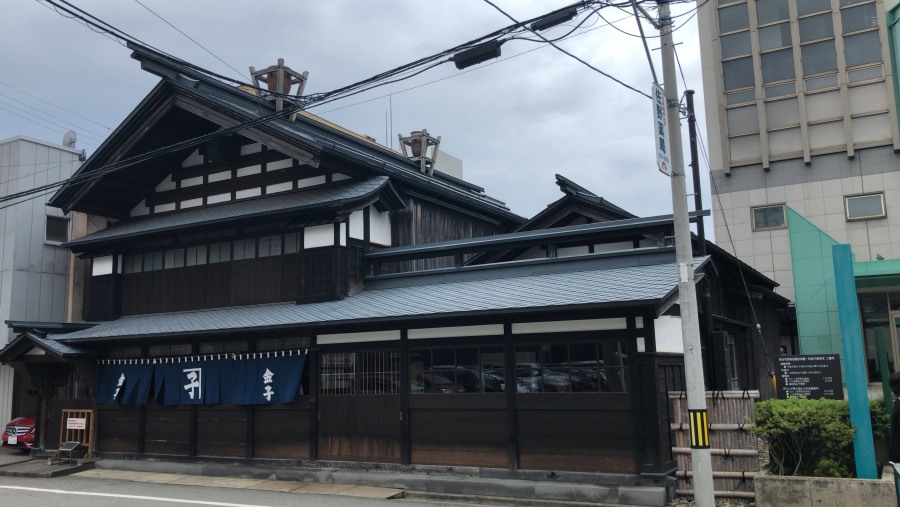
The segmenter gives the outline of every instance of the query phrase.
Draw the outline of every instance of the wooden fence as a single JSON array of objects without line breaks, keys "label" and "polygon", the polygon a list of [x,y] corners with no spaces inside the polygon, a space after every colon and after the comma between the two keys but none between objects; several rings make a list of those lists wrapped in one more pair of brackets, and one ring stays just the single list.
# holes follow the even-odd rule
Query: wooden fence
[{"label": "wooden fence", "polygon": [[[717,391],[706,393],[714,486],[715,497],[726,499],[735,503],[751,503],[755,498],[753,479],[760,471],[758,440],[748,429],[755,420],[755,402],[759,397],[759,391]],[[677,475],[678,481],[677,496],[693,496],[690,439],[687,400],[684,393],[670,392],[669,396],[673,407],[673,422],[671,426],[675,444],[673,452],[677,459],[678,468]]]}]

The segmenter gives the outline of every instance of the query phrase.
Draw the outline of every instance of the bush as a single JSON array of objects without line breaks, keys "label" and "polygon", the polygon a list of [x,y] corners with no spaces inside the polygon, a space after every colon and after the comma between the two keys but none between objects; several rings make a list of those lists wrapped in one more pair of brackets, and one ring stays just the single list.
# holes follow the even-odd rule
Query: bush
[{"label": "bush", "polygon": [[[840,400],[792,398],[783,400],[774,399],[756,403],[756,423],[750,429],[768,444],[770,457],[770,472],[779,475],[790,475],[832,477],[852,477],[855,470],[853,448],[854,429],[850,425],[849,402]],[[875,438],[886,438],[889,431],[889,418],[882,401],[876,400],[870,403],[873,431]]]}]

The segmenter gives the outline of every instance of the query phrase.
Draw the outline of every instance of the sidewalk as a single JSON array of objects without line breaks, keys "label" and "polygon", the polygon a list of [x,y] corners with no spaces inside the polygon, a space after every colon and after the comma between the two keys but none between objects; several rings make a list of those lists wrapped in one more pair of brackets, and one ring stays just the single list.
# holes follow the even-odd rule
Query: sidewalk
[{"label": "sidewalk", "polygon": [[367,467],[320,463],[315,466],[242,465],[215,463],[186,463],[146,460],[102,459],[81,464],[48,464],[46,458],[32,458],[19,451],[0,448],[0,476],[52,478],[75,473],[77,477],[177,485],[253,489],[277,492],[346,496],[385,499],[399,498],[524,507],[569,507],[626,505],[635,506],[663,506],[666,500],[665,488],[634,484],[624,477],[609,476],[606,484],[597,484],[597,477],[590,474],[570,473],[548,477],[542,472],[519,472],[516,476],[505,470],[423,466],[409,467],[382,465]]}]

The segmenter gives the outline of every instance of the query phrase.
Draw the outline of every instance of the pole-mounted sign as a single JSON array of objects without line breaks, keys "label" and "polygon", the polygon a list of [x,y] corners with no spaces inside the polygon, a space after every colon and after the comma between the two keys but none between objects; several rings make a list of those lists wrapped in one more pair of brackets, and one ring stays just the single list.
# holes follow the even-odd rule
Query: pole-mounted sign
[{"label": "pole-mounted sign", "polygon": [[657,160],[657,164],[660,171],[668,176],[672,176],[671,167],[671,158],[668,132],[667,109],[666,97],[664,91],[657,83],[652,84],[652,90],[654,117],[654,126]]}]

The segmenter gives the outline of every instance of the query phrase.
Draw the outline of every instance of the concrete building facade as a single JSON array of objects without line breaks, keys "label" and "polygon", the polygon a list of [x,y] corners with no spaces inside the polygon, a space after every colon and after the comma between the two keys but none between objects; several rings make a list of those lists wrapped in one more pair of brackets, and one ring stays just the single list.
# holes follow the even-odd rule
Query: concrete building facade
[{"label": "concrete building facade", "polygon": [[717,0],[698,11],[712,185],[716,243],[780,283],[779,292],[790,299],[795,298],[785,207],[789,206],[839,242],[850,243],[858,261],[900,257],[900,164],[895,81],[888,33],[885,2],[878,0]]},{"label": "concrete building facade", "polygon": [[[54,190],[0,203],[0,321],[62,322],[67,320],[67,290],[71,255],[68,250],[59,246],[68,240],[71,226],[69,215],[45,205]],[[83,156],[82,150],[21,136],[0,140],[0,198],[67,179],[81,164]],[[1,366],[0,371],[0,422],[4,423],[14,417],[33,410],[34,400],[27,394],[29,387],[26,382],[13,381],[18,375],[10,366]],[[0,345],[5,345],[14,336],[5,324],[0,336]]]}]

